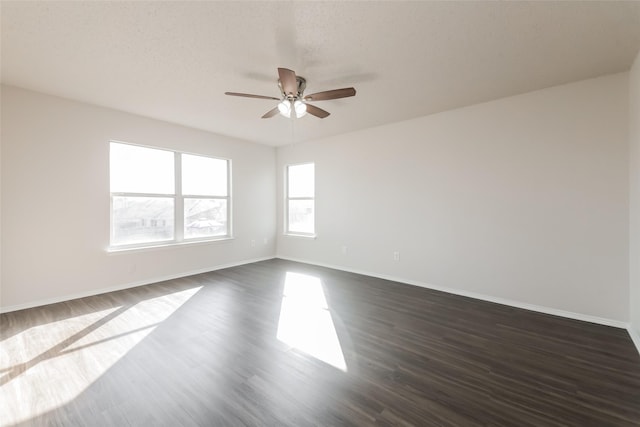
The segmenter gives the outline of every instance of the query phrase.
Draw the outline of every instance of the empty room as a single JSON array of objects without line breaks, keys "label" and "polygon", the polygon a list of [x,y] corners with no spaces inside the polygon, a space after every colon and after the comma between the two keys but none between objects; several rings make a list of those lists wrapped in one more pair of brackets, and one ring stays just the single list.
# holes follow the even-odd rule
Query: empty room
[{"label": "empty room", "polygon": [[640,1],[258,1],[1,1],[0,172],[0,420],[1,426],[577,426],[640,426]]}]

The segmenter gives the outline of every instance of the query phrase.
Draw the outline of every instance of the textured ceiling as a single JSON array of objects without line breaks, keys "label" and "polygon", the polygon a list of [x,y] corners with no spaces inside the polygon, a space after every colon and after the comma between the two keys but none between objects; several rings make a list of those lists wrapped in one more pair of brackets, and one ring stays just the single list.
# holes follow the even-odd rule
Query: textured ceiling
[{"label": "textured ceiling", "polygon": [[[1,2],[2,83],[48,93],[266,144],[280,145],[343,133],[596,76],[628,70],[640,47],[640,2],[266,2]],[[307,78],[307,93],[349,86],[357,88],[357,97],[315,103],[333,114],[323,120],[310,116],[295,121],[281,117],[259,119],[262,114],[275,106],[275,101],[224,96],[225,90],[279,96],[276,67],[288,67]]]}]

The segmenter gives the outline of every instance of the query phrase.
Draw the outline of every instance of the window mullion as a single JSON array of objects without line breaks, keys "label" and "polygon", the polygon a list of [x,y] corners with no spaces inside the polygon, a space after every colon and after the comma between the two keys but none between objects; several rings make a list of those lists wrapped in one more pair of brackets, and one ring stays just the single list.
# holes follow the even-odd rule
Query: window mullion
[{"label": "window mullion", "polygon": [[175,209],[174,216],[175,232],[175,240],[179,242],[184,241],[184,200],[182,192],[182,170],[181,157],[180,153],[176,152],[174,154],[174,174],[175,184],[174,197],[175,201],[174,203]]},{"label": "window mullion", "polygon": [[123,192],[112,192],[110,197],[146,197],[153,198],[151,197],[164,198],[173,198],[174,194],[155,193],[151,193]]}]

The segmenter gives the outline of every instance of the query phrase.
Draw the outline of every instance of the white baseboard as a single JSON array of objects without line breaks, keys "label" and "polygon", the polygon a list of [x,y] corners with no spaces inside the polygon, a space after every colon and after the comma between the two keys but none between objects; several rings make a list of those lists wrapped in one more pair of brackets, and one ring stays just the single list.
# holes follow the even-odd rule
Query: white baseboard
[{"label": "white baseboard", "polygon": [[42,306],[101,294],[147,285],[160,282],[194,275],[232,267],[263,261],[275,258],[274,255],[270,257],[266,257],[247,260],[231,263],[219,265],[202,269],[189,271],[167,276],[157,277],[110,287],[70,294],[58,297],[49,298],[12,306],[0,307],[0,313],[4,313]]},{"label": "white baseboard", "polygon": [[627,331],[633,342],[640,355],[640,335],[630,324],[627,328]]},{"label": "white baseboard", "polygon": [[[556,316],[587,322],[624,329],[628,329],[628,323],[622,321],[594,316],[525,303],[523,302],[506,299],[458,289],[438,286],[422,282],[384,275],[372,272],[354,269],[322,263],[288,257],[276,254],[276,258],[297,262],[320,266],[334,269],[378,278],[444,292],[485,301],[514,307]],[[636,342],[636,347],[640,348]]]},{"label": "white baseboard", "polygon": [[135,282],[57,297],[39,300],[27,303],[4,307],[0,307],[0,313],[4,313],[87,297],[131,288],[179,278],[213,271],[272,259],[276,258],[334,269],[378,278],[425,288],[462,296],[519,308],[551,315],[619,328],[627,330],[640,354],[640,335],[630,327],[628,323],[616,320],[567,311],[510,300],[458,289],[438,286],[422,282],[395,277],[357,269],[283,256],[274,256],[252,259],[184,272],[173,275],[162,276]]}]

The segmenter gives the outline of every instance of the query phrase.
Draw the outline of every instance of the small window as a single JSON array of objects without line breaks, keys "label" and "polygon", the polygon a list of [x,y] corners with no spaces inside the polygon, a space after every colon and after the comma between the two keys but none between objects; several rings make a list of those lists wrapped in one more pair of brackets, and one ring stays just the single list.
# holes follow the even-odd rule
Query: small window
[{"label": "small window", "polygon": [[290,234],[314,236],[315,232],[315,201],[314,197],[315,189],[315,172],[314,163],[305,163],[307,164],[291,165],[287,166],[286,173],[286,233]]},{"label": "small window", "polygon": [[111,247],[142,247],[157,244],[168,244],[186,241],[226,237],[230,236],[229,212],[230,208],[229,192],[229,160],[220,159],[116,142],[110,142]]}]

